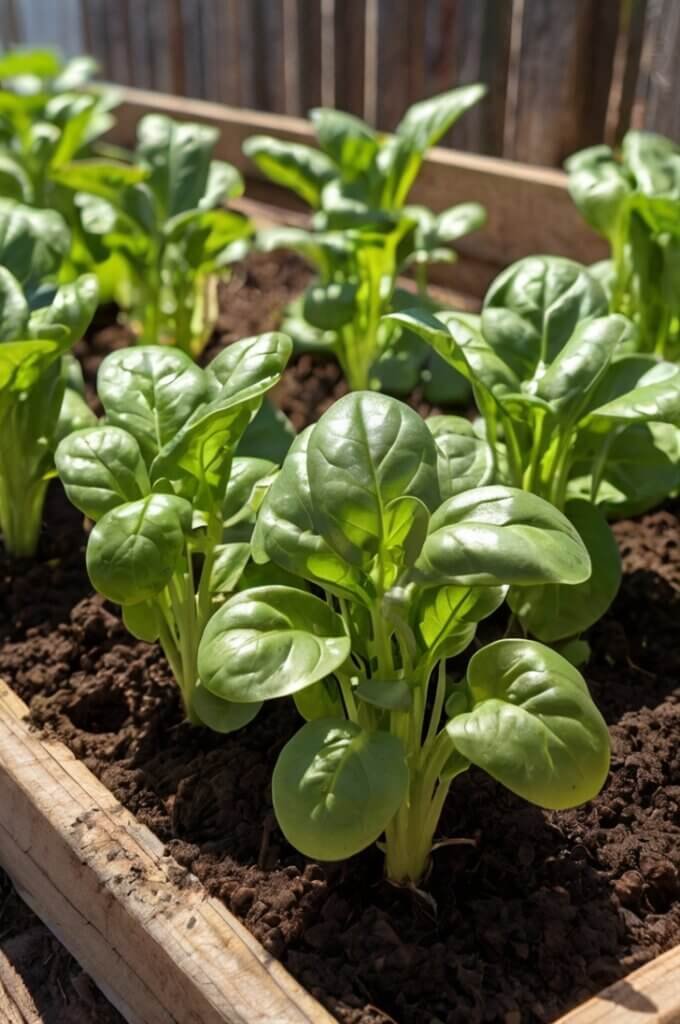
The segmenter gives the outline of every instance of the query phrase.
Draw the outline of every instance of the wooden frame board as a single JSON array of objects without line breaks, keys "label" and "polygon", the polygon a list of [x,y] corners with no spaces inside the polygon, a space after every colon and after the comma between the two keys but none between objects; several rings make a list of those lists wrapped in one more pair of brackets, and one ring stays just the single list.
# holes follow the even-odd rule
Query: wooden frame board
[{"label": "wooden frame board", "polygon": [[[482,295],[491,279],[507,264],[535,252],[562,255],[587,264],[606,257],[607,245],[585,224],[569,196],[566,185],[566,176],[562,171],[435,147],[428,154],[410,199],[439,211],[463,201],[479,201],[487,208],[487,226],[456,245],[463,258],[453,267],[437,267],[432,279],[469,294]],[[117,123],[109,137],[120,145],[133,146],[137,121],[147,113],[161,112],[180,120],[190,120],[214,126],[219,132],[215,156],[236,165],[246,177],[246,195],[279,207],[283,214],[300,214],[306,207],[286,190],[263,182],[257,170],[242,152],[242,143],[251,135],[264,133],[281,139],[313,145],[312,127],[304,119],[243,109],[126,87],[120,91],[122,102],[117,112]]]}]

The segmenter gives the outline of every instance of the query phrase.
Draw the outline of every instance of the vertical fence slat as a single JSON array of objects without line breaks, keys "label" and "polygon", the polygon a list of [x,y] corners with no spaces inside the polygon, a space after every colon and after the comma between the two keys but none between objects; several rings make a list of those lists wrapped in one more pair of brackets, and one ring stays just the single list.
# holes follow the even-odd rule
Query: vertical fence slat
[{"label": "vertical fence slat", "polygon": [[424,55],[426,11],[426,3],[414,3],[410,0],[378,0],[377,6],[376,89],[375,116],[376,126],[383,130],[393,130],[409,105],[425,96]]},{"label": "vertical fence slat", "polygon": [[641,68],[640,89],[643,106],[640,127],[662,133],[680,141],[680,61],[678,57],[680,45],[680,4],[675,0],[650,0],[646,27],[648,42],[645,55],[645,66]]},{"label": "vertical fence slat", "polygon": [[505,154],[511,158],[544,164],[560,164],[568,154],[581,147],[601,140],[604,130],[618,26],[619,0],[568,0],[524,0],[515,132],[511,150]]},{"label": "vertical fence slat", "polygon": [[17,44],[21,38],[20,34],[15,0],[0,0],[0,41],[4,47],[12,46]]},{"label": "vertical fence slat", "polygon": [[257,109],[283,113],[285,92],[283,57],[283,19],[282,0],[249,0],[252,7],[252,35],[248,43],[252,55],[254,92],[254,104]]},{"label": "vertical fence slat", "polygon": [[335,0],[333,12],[334,87],[335,105],[339,108],[361,117],[365,115],[366,35],[366,14],[367,0]]},{"label": "vertical fence slat", "polygon": [[305,115],[309,109],[322,103],[322,35],[321,0],[297,0],[294,25],[290,29],[295,33],[297,41],[297,76],[298,80],[296,102],[287,112],[293,114]]},{"label": "vertical fence slat", "polygon": [[483,82],[490,88],[487,97],[461,119],[443,143],[461,149],[495,155],[502,153],[503,144],[513,8],[513,0],[478,0],[474,3],[464,0],[439,0],[428,3],[426,37],[425,88],[429,96],[453,87],[474,82]]}]

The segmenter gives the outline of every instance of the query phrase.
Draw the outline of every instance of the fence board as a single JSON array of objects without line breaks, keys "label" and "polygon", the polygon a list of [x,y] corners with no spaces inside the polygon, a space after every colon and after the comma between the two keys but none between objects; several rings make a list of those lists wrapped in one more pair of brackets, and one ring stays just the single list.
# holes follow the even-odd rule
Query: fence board
[{"label": "fence board", "polygon": [[482,81],[489,86],[489,93],[483,102],[464,116],[442,143],[466,150],[495,155],[502,154],[503,145],[513,8],[513,0],[477,0],[476,4],[462,0],[439,0],[428,4],[426,34],[425,95],[431,95],[459,85]]},{"label": "fence board", "polygon": [[334,102],[337,107],[361,117],[365,117],[366,37],[366,16],[367,0],[334,0],[333,9],[333,30]]},{"label": "fence board", "polygon": [[408,105],[425,97],[425,75],[424,62],[426,3],[414,3],[409,0],[377,0],[375,13],[377,18],[375,29],[375,67],[370,70],[374,78],[375,100],[374,110],[367,112],[378,128],[393,131]]},{"label": "fence board", "polygon": [[507,157],[545,164],[559,164],[573,151],[603,138],[618,27],[619,0],[569,0],[524,0],[515,133]]},{"label": "fence board", "polygon": [[284,57],[288,100],[285,112],[296,115],[305,115],[309,109],[322,103],[322,29],[321,0],[285,0],[284,5]]},{"label": "fence board", "polygon": [[647,45],[644,57],[646,66],[641,67],[640,82],[643,106],[641,127],[660,132],[680,141],[680,62],[678,58],[680,43],[680,4],[675,0],[650,0],[647,13],[646,26]]}]

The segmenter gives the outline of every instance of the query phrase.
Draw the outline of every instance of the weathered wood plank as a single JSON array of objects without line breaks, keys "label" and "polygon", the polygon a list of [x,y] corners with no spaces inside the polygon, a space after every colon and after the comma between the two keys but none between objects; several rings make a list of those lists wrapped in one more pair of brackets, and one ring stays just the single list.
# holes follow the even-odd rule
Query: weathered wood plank
[{"label": "weathered wood plank", "polygon": [[650,0],[648,5],[645,32],[645,47],[641,69],[638,95],[642,105],[641,117],[637,126],[662,133],[680,141],[680,66],[678,55],[680,44],[680,4],[671,0]]},{"label": "weathered wood plank", "polygon": [[375,38],[376,44],[374,77],[375,81],[375,109],[369,113],[380,130],[390,131],[394,129],[407,108],[414,102],[425,97],[424,51],[426,3],[413,3],[409,0],[378,0],[376,14]]},{"label": "weathered wood plank", "polygon": [[[367,0],[334,0],[332,13],[333,25],[332,35],[334,80],[333,85],[334,105],[339,109],[347,111],[361,117],[366,117],[365,98],[366,55],[366,10],[368,6]],[[327,73],[324,67],[323,74]]]},{"label": "weathered wood plank", "polygon": [[647,0],[629,0],[621,6],[620,34],[615,61],[609,112],[608,110],[605,141],[612,145],[618,145],[632,123],[636,101],[636,93],[640,69],[640,64],[645,34],[645,24],[647,9]]},{"label": "weathered wood plank", "polygon": [[676,1024],[680,1019],[680,946],[677,946],[611,986],[558,1020],[555,1024]]},{"label": "weathered wood plank", "polygon": [[474,82],[482,82],[488,85],[489,93],[483,101],[464,115],[443,141],[442,145],[492,155],[501,155],[503,146],[513,7],[513,0],[480,0],[473,4],[460,0],[442,0],[437,4],[429,4],[426,30],[425,95],[432,95],[453,87]]},{"label": "weathered wood plank", "polygon": [[549,165],[560,165],[571,152],[603,139],[619,19],[619,0],[602,3],[598,0],[523,0],[522,32],[519,58],[517,103],[514,138],[505,155],[511,158]]},{"label": "weathered wood plank", "polygon": [[44,742],[25,724],[26,707],[7,687],[0,683],[0,861],[22,897],[49,926],[131,1024],[331,1024],[331,1017],[310,997],[219,902],[207,897],[199,882],[163,854],[163,844],[125,810],[105,787],[59,743]]}]

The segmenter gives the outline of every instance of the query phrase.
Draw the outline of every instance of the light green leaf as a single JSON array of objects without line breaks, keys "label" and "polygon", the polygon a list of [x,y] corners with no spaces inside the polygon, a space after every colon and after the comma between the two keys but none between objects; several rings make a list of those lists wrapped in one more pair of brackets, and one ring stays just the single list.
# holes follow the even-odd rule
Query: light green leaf
[{"label": "light green leaf", "polygon": [[424,582],[492,586],[514,584],[523,586],[541,583],[581,583],[590,576],[590,559],[577,531],[564,515],[542,498],[520,490],[499,486],[490,486],[463,493],[444,502],[431,518],[428,536],[416,565],[417,574]]},{"label": "light green leaf", "polygon": [[138,124],[137,153],[150,169],[149,184],[159,204],[163,218],[170,218],[182,212],[195,209],[203,196],[207,185],[213,149],[218,137],[217,130],[207,125],[190,123],[179,123],[164,115],[158,114],[148,114]]},{"label": "light green leaf", "polygon": [[401,679],[386,680],[375,678],[363,679],[354,690],[354,695],[369,704],[388,711],[407,711],[411,710],[413,702],[412,690],[406,681]]},{"label": "light green leaf", "polygon": [[425,421],[436,441],[438,454],[437,462],[440,491],[444,499],[451,497],[464,491],[491,483],[494,472],[494,459],[493,452],[487,442],[476,433],[472,424],[464,418],[455,416],[433,416]]},{"label": "light green leaf", "polygon": [[130,432],[137,440],[146,461],[150,462],[159,451],[174,438],[190,416],[208,398],[209,384],[204,371],[197,367],[187,354],[164,346],[144,346],[132,349],[123,349],[110,353],[101,364],[97,380],[98,392],[106,411],[109,422]]},{"label": "light green leaf", "polygon": [[601,511],[587,501],[570,501],[565,508],[570,522],[576,527],[590,557],[593,570],[589,579],[572,586],[554,585],[512,588],[508,597],[508,603],[526,631],[545,643],[551,643],[579,634],[599,620],[609,608],[617,593],[621,578],[621,563],[617,543]]},{"label": "light green leaf", "polygon": [[192,692],[191,699],[191,707],[201,721],[214,731],[223,734],[227,734],[242,728],[249,724],[257,715],[262,706],[261,702],[249,703],[236,703],[221,699],[209,691],[199,682]]},{"label": "light green leaf", "polygon": [[247,139],[242,147],[244,152],[270,180],[292,190],[313,208],[320,207],[323,186],[335,176],[336,171],[332,160],[323,153],[305,145],[280,141],[269,136],[255,135]]},{"label": "light green leaf", "polygon": [[542,645],[523,640],[501,640],[478,651],[469,662],[467,680],[473,704],[472,710],[453,718],[445,729],[457,751],[522,798],[551,809],[562,809],[575,806],[595,797],[603,785],[609,768],[609,740],[606,724],[592,701],[580,673],[564,658]]},{"label": "light green leaf", "polygon": [[210,620],[200,645],[198,663],[200,680],[207,689],[223,699],[250,702],[290,695],[324,678],[341,665],[349,655],[350,643],[340,618],[319,598],[294,588],[271,586],[257,588],[234,595]]},{"label": "light green leaf", "polygon": [[403,749],[399,740],[388,733],[380,732],[369,733],[353,722],[328,718],[307,723],[284,747],[274,769],[272,788],[275,814],[286,838],[305,855],[323,860],[336,860],[348,857],[367,847],[379,837],[394,816],[407,793],[409,776]]},{"label": "light green leaf", "polygon": [[86,555],[88,573],[94,587],[108,599],[122,605],[148,600],[163,590],[177,570],[184,552],[186,535],[191,531],[192,506],[182,498],[163,494],[153,494],[145,498],[118,506],[106,513],[95,526],[89,538]]},{"label": "light green leaf", "polygon": [[75,431],[60,442],[55,454],[55,463],[69,500],[86,515],[95,521],[115,507],[142,498],[150,492],[149,479],[138,443],[132,435],[115,426],[103,426]]},{"label": "light green leaf", "polygon": [[280,332],[272,332],[243,339],[229,345],[209,364],[208,372],[221,386],[220,397],[225,398],[233,396],[255,384],[260,385],[263,391],[269,389],[279,380],[292,352],[292,341],[288,336]]}]

